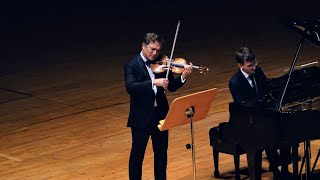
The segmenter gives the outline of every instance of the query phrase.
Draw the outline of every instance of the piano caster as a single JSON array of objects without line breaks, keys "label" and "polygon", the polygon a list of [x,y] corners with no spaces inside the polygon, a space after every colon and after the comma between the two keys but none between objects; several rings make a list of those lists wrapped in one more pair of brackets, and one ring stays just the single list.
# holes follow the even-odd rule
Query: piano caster
[{"label": "piano caster", "polygon": [[235,176],[235,180],[240,180],[240,175],[239,174]]},{"label": "piano caster", "polygon": [[214,173],[214,177],[216,178],[220,177],[220,172],[217,170],[215,170]]}]

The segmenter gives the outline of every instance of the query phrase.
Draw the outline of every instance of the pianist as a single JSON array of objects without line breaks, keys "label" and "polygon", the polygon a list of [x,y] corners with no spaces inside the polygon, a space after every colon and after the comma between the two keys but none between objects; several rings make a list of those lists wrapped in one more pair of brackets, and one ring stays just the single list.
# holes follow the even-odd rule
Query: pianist
[{"label": "pianist", "polygon": [[246,101],[258,100],[262,99],[265,95],[267,93],[268,85],[269,80],[267,78],[260,67],[256,65],[258,65],[258,60],[256,60],[255,55],[251,49],[247,47],[241,47],[235,54],[235,59],[240,69],[234,74],[229,82],[229,86],[233,99],[235,103],[240,103],[242,104],[248,102]]},{"label": "pianist", "polygon": [[[258,65],[258,61],[255,56],[254,52],[248,47],[241,47],[235,54],[235,59],[240,69],[234,74],[229,82],[229,88],[232,96],[235,103],[245,103],[248,101],[256,100],[260,100],[266,95],[268,88],[268,83],[269,81],[263,71]],[[273,172],[274,178],[279,178],[281,174],[278,168],[278,164],[282,166],[282,177],[289,174],[288,169],[288,165],[291,163],[290,158],[290,147],[280,148],[281,157],[279,155],[276,148],[270,147],[265,149],[266,154],[270,164],[268,169]]]},{"label": "pianist", "polygon": [[[268,84],[269,80],[265,75],[263,71],[258,65],[258,60],[256,60],[254,52],[250,48],[246,47],[241,47],[235,54],[235,59],[240,69],[234,74],[229,82],[229,88],[232,96],[235,103],[243,104],[249,102],[260,100],[267,94],[268,90]],[[290,154],[291,147],[280,148],[280,156],[278,153],[276,148],[272,147],[265,148],[265,150],[269,163],[269,170],[273,173],[274,179],[282,179],[286,177],[290,174],[288,170],[288,165],[291,163]],[[226,123],[221,123],[217,129],[217,133],[223,140],[223,131],[229,125]],[[281,165],[281,173],[278,167],[279,165]]]}]

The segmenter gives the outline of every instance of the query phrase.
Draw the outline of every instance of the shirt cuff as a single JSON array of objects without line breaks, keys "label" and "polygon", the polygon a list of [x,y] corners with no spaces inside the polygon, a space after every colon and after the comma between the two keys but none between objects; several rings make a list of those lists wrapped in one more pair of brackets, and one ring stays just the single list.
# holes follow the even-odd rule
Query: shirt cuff
[{"label": "shirt cuff", "polygon": [[181,76],[181,82],[184,83],[185,83],[186,79],[183,79],[181,75],[180,78]]},{"label": "shirt cuff", "polygon": [[154,79],[151,79],[151,86],[154,91],[155,86],[154,83]]}]

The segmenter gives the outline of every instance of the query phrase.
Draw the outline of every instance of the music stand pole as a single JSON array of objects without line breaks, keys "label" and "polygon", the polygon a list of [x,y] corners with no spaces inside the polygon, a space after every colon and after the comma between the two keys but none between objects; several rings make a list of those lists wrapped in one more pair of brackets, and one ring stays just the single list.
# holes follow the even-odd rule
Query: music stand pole
[{"label": "music stand pole", "polygon": [[[196,180],[196,170],[195,153],[195,149],[194,136],[193,119],[195,113],[194,106],[192,106],[188,108],[185,112],[185,114],[190,121],[191,133],[191,143],[192,153],[193,169],[193,179]],[[187,148],[188,150],[188,145]]]}]

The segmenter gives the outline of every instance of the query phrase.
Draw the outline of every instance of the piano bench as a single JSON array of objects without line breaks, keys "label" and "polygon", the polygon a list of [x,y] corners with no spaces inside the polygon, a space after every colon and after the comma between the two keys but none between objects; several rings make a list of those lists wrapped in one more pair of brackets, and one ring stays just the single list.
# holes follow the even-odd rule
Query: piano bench
[{"label": "piano bench", "polygon": [[219,127],[212,127],[209,132],[210,142],[210,146],[212,146],[213,153],[214,167],[214,175],[216,178],[221,176],[218,168],[219,160],[219,153],[224,153],[229,154],[234,156],[235,175],[235,179],[238,180],[240,179],[239,169],[240,163],[240,155],[245,154],[244,150],[238,146],[236,142],[226,138],[222,138],[220,133],[219,131]]}]

